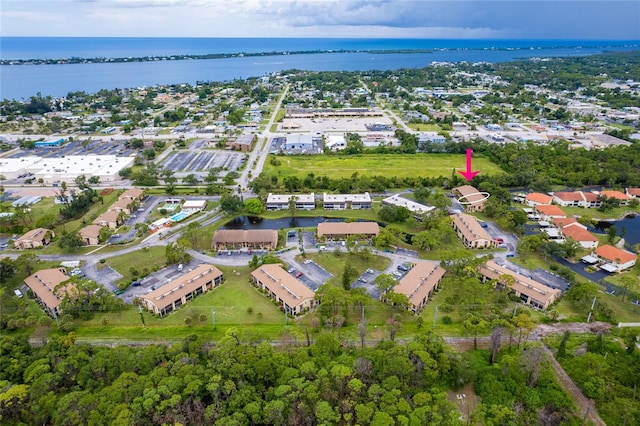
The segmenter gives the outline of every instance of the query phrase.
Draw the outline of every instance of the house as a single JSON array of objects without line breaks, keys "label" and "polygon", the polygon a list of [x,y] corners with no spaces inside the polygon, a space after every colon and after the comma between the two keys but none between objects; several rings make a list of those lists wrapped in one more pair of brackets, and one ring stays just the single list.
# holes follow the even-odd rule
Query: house
[{"label": "house", "polygon": [[282,268],[281,264],[265,264],[254,270],[251,274],[252,281],[255,286],[265,291],[270,298],[277,302],[286,313],[296,315],[314,307],[320,302],[315,299],[315,293],[309,288]]},{"label": "house", "polygon": [[603,245],[595,249],[595,254],[601,261],[606,262],[599,267],[604,270],[610,272],[619,272],[631,268],[636,264],[637,256],[636,254],[618,248],[611,245]]},{"label": "house", "polygon": [[592,192],[586,192],[582,192],[584,199],[584,207],[589,208],[597,208],[601,206],[602,202],[599,196],[596,194]]},{"label": "house", "polygon": [[630,200],[632,199],[632,197],[626,194],[616,190],[604,190],[599,193],[600,197],[605,197],[609,199],[614,199],[618,201],[619,201],[620,205],[623,206],[628,205]]},{"label": "house", "polygon": [[470,215],[462,213],[452,215],[453,221],[453,227],[458,236],[466,247],[473,248],[488,248],[494,246],[494,242],[493,240],[480,224],[476,218]]},{"label": "house", "polygon": [[179,276],[166,284],[147,294],[139,296],[140,303],[147,309],[160,316],[164,316],[177,309],[181,306],[197,296],[208,291],[222,283],[224,279],[223,273],[213,265],[209,264],[200,264],[194,269]]},{"label": "house", "polygon": [[549,205],[553,202],[553,197],[546,194],[533,192],[535,193],[530,193],[525,196],[525,203],[529,206],[534,207],[540,205]]},{"label": "house", "polygon": [[561,291],[547,286],[533,279],[505,267],[497,264],[493,260],[489,260],[478,269],[484,281],[491,280],[495,280],[501,286],[508,286],[513,293],[524,303],[540,309],[546,309],[559,298]]},{"label": "house", "polygon": [[564,207],[583,207],[585,200],[582,191],[575,191],[573,192],[557,192],[553,194],[553,201],[558,205]]},{"label": "house", "polygon": [[14,247],[16,250],[29,249],[39,248],[45,246],[49,244],[51,240],[55,235],[51,230],[43,228],[37,228],[29,231],[14,241]]},{"label": "house", "polygon": [[394,293],[404,294],[409,299],[409,308],[412,312],[417,313],[424,307],[434,291],[438,286],[446,272],[437,262],[420,261],[415,264],[393,289]]},{"label": "house", "polygon": [[144,192],[142,189],[136,188],[128,188],[124,193],[119,196],[119,199],[128,199],[133,201],[134,200],[140,201],[144,199]]},{"label": "house", "polygon": [[323,193],[323,208],[326,210],[341,210],[350,209],[354,210],[367,209],[371,209],[372,205],[372,201],[368,191],[363,194],[331,194]]},{"label": "house", "polygon": [[69,286],[61,286],[61,284],[69,280],[64,268],[54,268],[50,269],[39,270],[25,279],[24,282],[30,289],[33,293],[38,301],[42,304],[46,311],[56,318],[60,313],[59,307],[65,294],[69,290]]},{"label": "house", "polygon": [[108,210],[111,211],[118,212],[118,213],[122,212],[127,215],[129,215],[132,213],[132,209],[135,207],[135,203],[133,200],[125,198],[120,198],[110,206]]},{"label": "house", "polygon": [[296,210],[311,210],[315,209],[315,197],[314,193],[306,194],[284,195],[280,195],[269,193],[267,199],[265,207],[267,211],[288,210],[290,207],[290,201],[293,196]]},{"label": "house", "polygon": [[317,225],[317,234],[319,239],[324,238],[328,240],[343,240],[352,235],[360,235],[369,238],[378,236],[379,232],[379,225],[375,222],[324,222]]},{"label": "house", "polygon": [[626,191],[625,191],[627,195],[633,198],[639,198],[640,200],[640,188],[626,188]]},{"label": "house", "polygon": [[345,135],[334,135],[330,134],[325,137],[325,147],[333,151],[337,151],[346,149],[347,144]]},{"label": "house", "polygon": [[408,210],[415,215],[420,215],[428,213],[435,209],[435,207],[426,205],[407,199],[403,197],[399,194],[395,194],[382,200],[382,205],[392,205],[398,207],[404,207]]},{"label": "house", "polygon": [[102,227],[108,227],[114,229],[118,228],[120,225],[120,212],[111,210],[105,212],[96,218],[93,223]]},{"label": "house", "polygon": [[480,212],[484,210],[484,204],[487,198],[487,197],[480,192],[474,187],[470,185],[465,185],[451,189],[453,194],[464,207],[467,212]]},{"label": "house", "polygon": [[541,215],[542,219],[548,221],[554,218],[562,218],[566,217],[566,213],[556,205],[536,205],[535,210]]},{"label": "house", "polygon": [[83,227],[79,232],[82,240],[85,245],[99,245],[99,238],[102,227],[98,225],[93,224]]},{"label": "house", "polygon": [[[553,218],[552,221],[553,225],[559,229],[561,229],[567,226],[574,224],[579,224],[579,223],[575,218],[571,217],[564,217],[560,218]],[[587,228],[582,225],[579,225],[585,229]]]},{"label": "house", "polygon": [[594,249],[598,247],[599,241],[593,234],[584,228],[579,224],[573,224],[565,226],[561,230],[562,234],[567,238],[571,238],[580,244],[583,248],[588,249]]},{"label": "house", "polygon": [[212,247],[213,250],[220,250],[244,248],[251,249],[262,249],[273,250],[276,248],[278,240],[278,234],[276,230],[264,229],[260,230],[217,230],[213,236]]}]

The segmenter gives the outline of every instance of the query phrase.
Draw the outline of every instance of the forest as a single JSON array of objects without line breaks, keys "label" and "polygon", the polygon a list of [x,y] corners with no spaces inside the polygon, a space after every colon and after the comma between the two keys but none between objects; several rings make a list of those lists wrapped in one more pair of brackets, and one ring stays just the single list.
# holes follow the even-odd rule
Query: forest
[{"label": "forest", "polygon": [[[441,338],[429,333],[421,334],[403,344],[387,340],[365,347],[340,340],[333,334],[320,335],[315,342],[306,346],[297,344],[294,335],[284,334],[280,342],[268,343],[249,330],[241,331],[232,328],[215,344],[190,335],[172,347],[153,345],[142,347],[97,347],[77,343],[72,333],[53,337],[41,348],[32,348],[25,337],[4,336],[0,342],[0,422],[5,425],[31,424],[78,425],[146,425],[150,424],[281,425],[460,425],[469,422],[488,424],[580,424],[572,402],[555,381],[538,344],[510,345],[501,349],[494,344],[491,350],[480,350],[459,354],[449,349]],[[449,390],[469,392],[467,405]],[[475,385],[478,400],[473,394],[469,383]]]}]

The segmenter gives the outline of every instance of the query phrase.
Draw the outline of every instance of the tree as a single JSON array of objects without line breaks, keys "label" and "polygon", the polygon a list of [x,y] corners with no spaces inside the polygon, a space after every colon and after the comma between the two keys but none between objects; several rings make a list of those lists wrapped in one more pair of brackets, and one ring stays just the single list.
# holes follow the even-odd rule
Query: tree
[{"label": "tree", "polygon": [[396,286],[397,282],[392,275],[388,274],[380,274],[375,278],[374,283],[376,287],[381,293],[381,298],[394,287]]},{"label": "tree", "polygon": [[234,214],[238,212],[243,208],[243,204],[239,196],[226,194],[221,197],[220,202],[220,208],[228,214]]},{"label": "tree", "polygon": [[523,334],[528,335],[532,331],[533,331],[535,327],[535,323],[531,319],[526,313],[521,313],[516,316],[513,320],[513,322],[519,333],[518,338],[518,348],[520,345]]},{"label": "tree", "polygon": [[191,185],[195,185],[199,182],[198,181],[194,174],[189,174],[182,179],[182,182]]},{"label": "tree", "polygon": [[37,268],[41,260],[36,254],[32,253],[23,253],[16,259],[14,263],[17,269],[23,271],[27,275],[31,275],[36,267]]},{"label": "tree", "polygon": [[351,282],[358,276],[358,272],[356,268],[347,260],[345,263],[342,276],[342,285],[345,290],[350,290],[351,286]]},{"label": "tree", "polygon": [[615,243],[615,241],[617,233],[617,229],[615,225],[611,225],[607,228],[606,232],[607,236],[607,241],[611,244]]},{"label": "tree", "polygon": [[474,350],[477,349],[477,336],[479,333],[483,333],[487,331],[489,327],[489,323],[482,318],[476,315],[471,315],[462,323],[463,333],[468,335],[472,334],[474,338]]},{"label": "tree", "polygon": [[107,226],[108,227],[103,227],[100,229],[99,236],[99,241],[101,244],[109,240],[110,236],[114,234],[114,230],[111,228]]},{"label": "tree", "polygon": [[289,211],[291,215],[291,217],[295,217],[296,211],[296,204],[298,200],[298,197],[294,195],[291,195],[289,198],[288,205]]},{"label": "tree", "polygon": [[60,247],[69,249],[70,251],[74,251],[79,247],[83,246],[83,241],[79,233],[69,232],[64,232],[64,230],[58,242]]},{"label": "tree", "polygon": [[183,239],[181,239],[176,242],[173,242],[167,245],[165,249],[165,253],[166,261],[167,265],[182,263],[188,263],[191,259],[191,255],[187,251],[190,247],[189,242]]},{"label": "tree", "polygon": [[256,216],[261,214],[264,213],[264,206],[262,202],[258,199],[256,198],[252,198],[245,201],[244,206],[246,213],[250,215],[256,215]]}]

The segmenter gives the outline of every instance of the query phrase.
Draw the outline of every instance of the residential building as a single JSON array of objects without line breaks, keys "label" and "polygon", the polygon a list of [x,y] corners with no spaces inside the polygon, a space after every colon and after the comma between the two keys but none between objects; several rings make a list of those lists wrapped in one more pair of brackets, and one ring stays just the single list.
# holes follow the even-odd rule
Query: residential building
[{"label": "residential building", "polygon": [[134,200],[140,201],[144,199],[144,192],[142,189],[138,188],[129,188],[123,193],[119,196],[119,199],[128,199],[133,201]]},{"label": "residential building", "polygon": [[252,281],[255,286],[265,291],[270,298],[277,302],[286,313],[296,315],[310,309],[320,303],[315,298],[315,293],[296,278],[291,275],[278,264],[264,264],[251,273]]},{"label": "residential building", "polygon": [[127,215],[131,214],[136,202],[130,199],[124,198],[120,198],[110,206],[108,210],[111,211],[118,212],[118,213],[122,212]]},{"label": "residential building", "polygon": [[328,240],[343,240],[352,235],[357,235],[369,238],[378,236],[379,232],[379,225],[375,222],[324,222],[318,224],[317,229],[318,239],[324,238]]},{"label": "residential building", "polygon": [[267,199],[265,207],[267,211],[288,210],[290,207],[290,199],[295,196],[295,209],[300,210],[311,210],[315,209],[315,193],[305,194],[280,195],[269,193]]},{"label": "residential building", "polygon": [[[524,303],[540,309],[546,309],[560,297],[561,291],[547,286],[533,279],[498,264],[492,260],[488,260],[485,264],[480,266],[479,271],[484,280],[496,280],[499,286],[510,286],[510,290]],[[504,277],[509,275],[511,278]]]},{"label": "residential building", "polygon": [[630,200],[632,199],[632,197],[620,191],[614,190],[602,190],[604,191],[600,191],[599,195],[603,197],[605,197],[609,199],[614,199],[618,201],[619,201],[620,205],[623,206],[628,205]]},{"label": "residential building", "polygon": [[99,238],[102,227],[98,225],[93,224],[83,227],[79,232],[82,240],[85,245],[99,245]]},{"label": "residential building", "polygon": [[[574,224],[579,224],[579,223],[575,218],[571,217],[564,217],[560,218],[554,218],[552,219],[552,223],[559,229],[561,229],[567,226]],[[585,229],[586,229],[583,225],[579,225]]]},{"label": "residential building", "polygon": [[554,218],[563,218],[567,216],[565,212],[556,205],[535,205],[535,209],[541,216],[543,220],[548,221],[552,220]]},{"label": "residential building", "polygon": [[640,199],[640,188],[626,188],[626,194],[631,197]]},{"label": "residential building", "polygon": [[578,224],[572,224],[566,226],[561,229],[562,234],[567,238],[571,238],[580,244],[583,248],[588,249],[594,249],[598,247],[599,241],[592,233],[585,229],[582,225]]},{"label": "residential building", "polygon": [[382,200],[382,205],[392,205],[398,207],[406,207],[409,211],[415,215],[420,215],[428,213],[435,209],[435,207],[426,205],[407,199],[403,197],[399,194],[395,194]]},{"label": "residential building", "polygon": [[582,192],[584,199],[584,207],[589,208],[597,208],[601,206],[602,202],[599,196],[596,194],[592,192],[586,192]]},{"label": "residential building", "polygon": [[14,247],[16,250],[29,249],[39,248],[45,246],[49,244],[51,240],[55,235],[51,230],[43,228],[37,228],[29,231],[14,241]]},{"label": "residential building", "polygon": [[460,213],[452,215],[453,223],[453,227],[458,236],[466,247],[482,249],[494,246],[494,241],[484,229],[475,217],[464,213]]},{"label": "residential building", "polygon": [[49,269],[39,270],[25,279],[24,282],[31,290],[37,299],[43,306],[48,313],[56,318],[60,313],[59,307],[65,294],[68,290],[67,286],[60,285],[69,279],[64,268],[53,268]]},{"label": "residential building", "polygon": [[428,300],[438,286],[446,272],[437,262],[420,261],[415,264],[393,289],[394,293],[404,294],[409,299],[409,308],[412,312],[417,313],[425,306]]},{"label": "residential building", "polygon": [[340,210],[351,209],[355,210],[366,209],[371,209],[372,205],[372,201],[368,191],[363,194],[331,194],[323,193],[323,208],[326,210]]},{"label": "residential building", "polygon": [[595,249],[595,254],[604,264],[599,267],[608,272],[619,272],[633,267],[636,263],[637,255],[628,251],[620,249],[611,245],[604,245]]},{"label": "residential building", "polygon": [[453,194],[464,207],[467,212],[480,212],[484,210],[484,205],[487,197],[481,193],[474,187],[470,185],[464,185],[452,189]]},{"label": "residential building", "polygon": [[525,196],[525,203],[529,206],[534,207],[540,205],[549,205],[553,202],[553,197],[546,194],[533,192],[535,193],[530,193]]},{"label": "residential building", "polygon": [[222,283],[224,279],[223,273],[213,265],[209,264],[200,264],[194,269],[179,276],[175,279],[145,295],[139,296],[140,303],[147,309],[160,316],[164,316],[177,309],[181,306],[197,296],[208,291]]},{"label": "residential building", "polygon": [[96,218],[93,223],[102,227],[108,227],[114,229],[118,228],[121,222],[120,217],[120,212],[111,210],[105,212]]},{"label": "residential building", "polygon": [[262,249],[273,250],[276,248],[278,240],[278,234],[276,230],[264,229],[256,230],[217,230],[214,234],[212,245],[212,250],[217,250],[238,249],[242,248],[251,249]]},{"label": "residential building", "polygon": [[553,201],[558,205],[564,207],[584,207],[585,198],[584,197],[582,191],[576,191],[572,192],[555,192],[553,195]]},{"label": "residential building", "polygon": [[343,150],[347,147],[346,137],[343,135],[330,134],[325,136],[325,147],[332,151],[336,151]]}]

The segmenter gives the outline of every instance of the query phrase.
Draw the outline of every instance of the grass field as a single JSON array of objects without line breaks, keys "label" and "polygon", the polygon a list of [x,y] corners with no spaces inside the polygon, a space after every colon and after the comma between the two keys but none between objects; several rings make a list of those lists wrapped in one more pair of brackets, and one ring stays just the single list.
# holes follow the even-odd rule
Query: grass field
[{"label": "grass field", "polygon": [[590,209],[579,207],[560,207],[568,216],[586,216],[590,217],[594,219],[619,219],[623,217],[626,213],[631,213],[640,214],[640,206],[634,208],[627,206],[612,209],[606,212],[601,212],[597,209]]},{"label": "grass field", "polygon": [[[311,172],[317,176],[326,175],[333,179],[350,177],[355,173],[361,176],[409,177],[428,177],[451,176],[452,170],[465,170],[465,156],[461,154],[417,154],[413,155],[393,154],[368,154],[364,155],[344,156],[289,156],[281,159],[281,166],[274,166],[266,161],[264,172],[271,175],[278,175],[281,179],[290,176],[304,177]],[[503,173],[499,167],[485,158],[478,157],[473,159],[473,169],[488,175]]]},{"label": "grass field", "polygon": [[129,283],[135,278],[131,273],[130,268],[134,268],[140,273],[144,268],[148,268],[150,272],[164,267],[165,263],[165,246],[154,246],[147,249],[143,249],[130,253],[106,259],[105,263],[98,263],[97,268],[103,268],[109,266],[118,272],[123,276],[116,284]]}]

